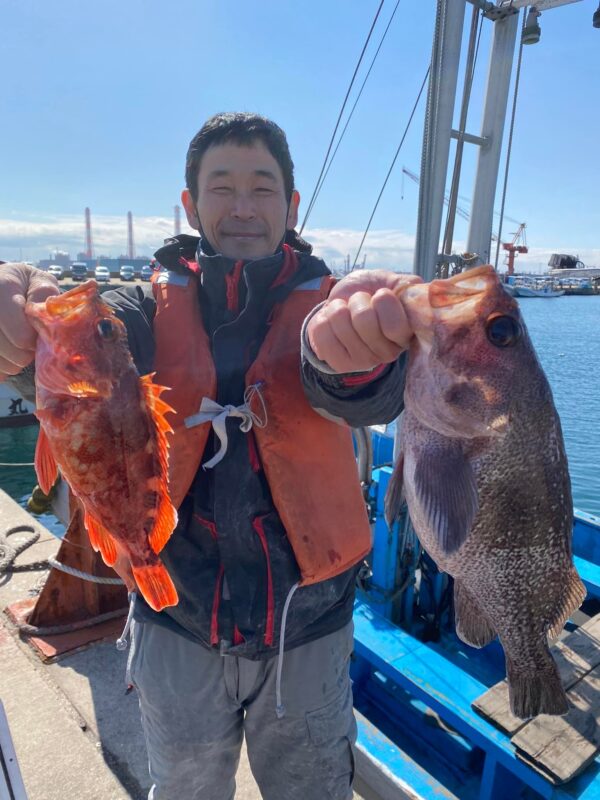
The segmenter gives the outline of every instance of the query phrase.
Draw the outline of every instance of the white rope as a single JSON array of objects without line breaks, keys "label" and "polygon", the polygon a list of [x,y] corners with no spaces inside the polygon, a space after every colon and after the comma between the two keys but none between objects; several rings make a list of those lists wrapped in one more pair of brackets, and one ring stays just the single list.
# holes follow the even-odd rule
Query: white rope
[{"label": "white rope", "polygon": [[[203,464],[203,469],[210,469],[222,460],[227,451],[228,441],[226,426],[227,417],[240,418],[240,431],[247,433],[253,425],[259,428],[265,427],[267,423],[267,413],[265,404],[261,393],[259,384],[254,384],[246,389],[244,396],[244,403],[239,406],[234,406],[229,404],[224,406],[209,398],[204,397],[197,413],[185,419],[185,426],[189,428],[210,421],[220,443],[220,448],[210,460]],[[254,412],[251,407],[255,397],[259,399],[262,411],[261,415]]]},{"label": "white rope", "polygon": [[297,581],[291,588],[287,596],[284,606],[282,616],[278,657],[276,676],[276,715],[279,720],[285,716],[285,707],[282,702],[281,689],[282,672],[283,668],[284,652],[285,633],[288,611],[291,600],[299,585]]},{"label": "white rope", "polygon": [[125,583],[119,578],[112,578],[96,576],[89,574],[68,566],[51,557],[46,560],[50,566],[58,570],[87,581],[100,584],[115,585],[122,585]]}]

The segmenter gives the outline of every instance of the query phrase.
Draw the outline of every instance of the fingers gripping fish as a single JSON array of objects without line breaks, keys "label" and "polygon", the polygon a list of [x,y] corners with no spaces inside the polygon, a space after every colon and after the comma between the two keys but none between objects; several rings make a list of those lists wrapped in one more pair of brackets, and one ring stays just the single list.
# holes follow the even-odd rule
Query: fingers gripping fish
[{"label": "fingers gripping fish", "polygon": [[454,599],[457,635],[466,643],[480,648],[498,636],[505,652],[511,709],[520,718],[567,712],[567,700],[547,641],[558,636],[570,614],[582,603],[586,592],[572,561],[572,496],[561,429],[548,382],[538,361],[515,300],[506,293],[492,267],[485,266],[448,278],[402,288],[400,295],[415,334],[410,347],[400,453],[386,502],[388,522],[397,517],[405,497],[418,538],[440,568],[455,578]]},{"label": "fingers gripping fish", "polygon": [[84,507],[84,522],[93,548],[100,551],[105,562],[112,567],[119,554],[125,554],[130,562],[137,585],[149,605],[156,610],[178,604],[177,590],[158,555],[168,540],[177,522],[177,514],[168,493],[168,451],[167,434],[172,431],[164,415],[173,410],[159,397],[165,388],[152,383],[152,376],[139,377],[129,353],[125,327],[99,295],[95,281],[91,280],[65,293],[48,298],[44,303],[27,303],[25,311],[38,333],[36,353],[36,414],[41,424],[34,463],[40,486],[46,493],[55,481],[59,470]]}]

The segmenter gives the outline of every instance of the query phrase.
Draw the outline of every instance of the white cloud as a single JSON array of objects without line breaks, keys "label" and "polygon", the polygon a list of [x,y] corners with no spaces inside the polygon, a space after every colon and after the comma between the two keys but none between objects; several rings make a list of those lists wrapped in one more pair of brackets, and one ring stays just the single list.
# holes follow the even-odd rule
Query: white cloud
[{"label": "white cloud", "polygon": [[[23,219],[0,219],[0,260],[22,259],[35,261],[47,257],[55,249],[67,250],[73,259],[84,247],[85,234],[83,216],[49,216],[39,220]],[[370,231],[359,256],[359,265],[366,256],[366,267],[381,267],[398,271],[412,271],[415,236],[396,229]],[[315,254],[323,258],[330,266],[341,268],[347,256],[353,264],[363,234],[362,230],[314,228],[305,230],[303,236],[313,244]],[[95,215],[91,220],[95,254],[117,256],[126,252],[127,242],[127,223],[125,217]],[[516,263],[518,270],[541,272],[546,271],[549,258],[553,252],[575,254],[588,266],[600,266],[600,249],[578,250],[575,244],[551,242],[549,247],[530,247],[529,253],[518,256]],[[136,252],[140,255],[151,255],[173,232],[173,219],[166,217],[154,216],[134,217],[134,235]],[[188,228],[182,213],[182,232],[194,233]],[[465,242],[456,242],[456,251],[461,252],[465,247]],[[500,265],[505,261],[501,252]]]}]

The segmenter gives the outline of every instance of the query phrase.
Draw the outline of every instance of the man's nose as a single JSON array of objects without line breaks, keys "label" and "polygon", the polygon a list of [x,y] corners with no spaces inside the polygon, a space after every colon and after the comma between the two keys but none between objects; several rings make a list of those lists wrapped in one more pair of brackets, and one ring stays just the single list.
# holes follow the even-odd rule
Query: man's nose
[{"label": "man's nose", "polygon": [[232,216],[239,219],[251,219],[255,217],[256,211],[254,201],[251,195],[246,193],[236,193],[231,211]]}]

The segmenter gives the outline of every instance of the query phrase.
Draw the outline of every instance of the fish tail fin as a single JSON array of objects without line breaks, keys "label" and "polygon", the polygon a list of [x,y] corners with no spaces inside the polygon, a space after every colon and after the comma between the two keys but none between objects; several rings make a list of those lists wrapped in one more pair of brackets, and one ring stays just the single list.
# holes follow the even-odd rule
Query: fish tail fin
[{"label": "fish tail fin", "polygon": [[507,660],[507,672],[510,706],[513,714],[522,719],[528,719],[543,713],[556,716],[565,715],[568,711],[569,707],[566,694],[561,682],[560,676],[553,660],[548,669],[538,673],[520,672]]},{"label": "fish tail fin", "polygon": [[157,560],[157,562],[140,566],[132,566],[133,574],[141,593],[148,604],[156,611],[160,611],[165,607],[177,605],[179,598],[172,580],[163,564]]},{"label": "fish tail fin", "polygon": [[587,591],[579,576],[575,567],[572,564],[566,581],[564,592],[558,605],[554,617],[549,621],[548,630],[548,636],[551,641],[557,638],[560,634],[566,622],[574,611],[579,608],[586,596]]}]

